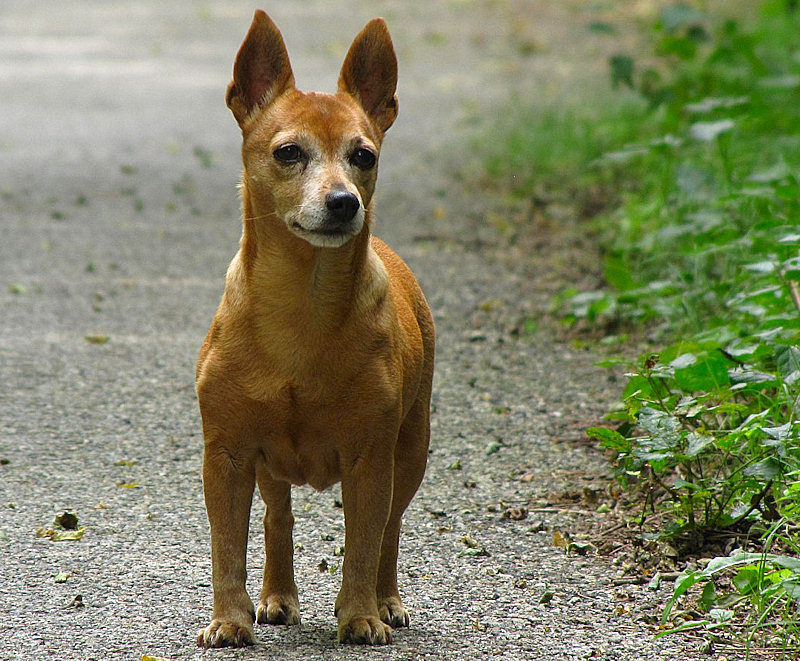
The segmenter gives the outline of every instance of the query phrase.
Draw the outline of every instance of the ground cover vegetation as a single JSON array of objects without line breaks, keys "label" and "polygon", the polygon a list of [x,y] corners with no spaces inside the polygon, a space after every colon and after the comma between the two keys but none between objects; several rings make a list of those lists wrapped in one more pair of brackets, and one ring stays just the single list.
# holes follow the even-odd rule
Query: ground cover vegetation
[{"label": "ground cover vegetation", "polygon": [[[715,558],[679,573],[664,611],[659,635],[692,628],[711,636],[736,634],[749,646],[771,647],[790,655],[800,649],[797,621],[800,598],[800,302],[800,5],[796,0],[771,0],[750,4],[747,18],[705,13],[703,5],[665,5],[650,30],[653,52],[644,57],[619,53],[608,61],[613,94],[608,103],[521,119],[508,129],[487,161],[487,172],[521,198],[572,180],[579,194],[601,190],[603,202],[591,222],[601,248],[603,287],[590,291],[567,290],[558,298],[558,310],[568,324],[593,328],[620,339],[628,332],[645,333],[647,350],[629,370],[619,404],[609,415],[609,424],[586,430],[610,455],[618,481],[639,498],[631,519],[642,543],[664,543],[684,557],[704,557],[710,540],[724,534],[729,543]],[[614,38],[614,24],[596,23],[587,28]]]}]

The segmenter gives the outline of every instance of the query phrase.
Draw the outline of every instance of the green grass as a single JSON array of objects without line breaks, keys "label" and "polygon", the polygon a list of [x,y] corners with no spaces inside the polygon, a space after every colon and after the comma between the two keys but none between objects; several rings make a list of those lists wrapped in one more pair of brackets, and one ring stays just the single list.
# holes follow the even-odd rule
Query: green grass
[{"label": "green grass", "polygon": [[[738,536],[740,548],[730,556],[714,558],[705,569],[683,573],[664,612],[664,632],[696,628],[710,636],[733,631],[749,644],[779,647],[788,654],[800,648],[800,635],[796,623],[800,601],[800,527],[800,260],[800,9],[796,0],[770,0],[759,4],[755,19],[746,25],[684,5],[666,5],[652,31],[653,63],[644,67],[622,52],[610,60],[610,83],[616,87],[616,98],[591,109],[522,117],[501,136],[492,136],[493,152],[487,160],[487,173],[517,196],[533,195],[539,188],[602,189],[614,204],[592,221],[600,242],[605,287],[596,291],[566,291],[558,298],[565,322],[645,329],[657,345],[632,366],[618,408],[609,415],[610,426],[588,430],[609,453],[620,481],[643,495],[632,521],[644,542],[665,541],[687,553],[701,553],[710,536],[722,530]],[[675,620],[675,613],[688,603],[703,617]]]},{"label": "green grass", "polygon": [[526,195],[536,187],[559,188],[567,181],[576,184],[598,179],[598,173],[594,172],[587,178],[588,170],[587,165],[602,157],[616,146],[640,139],[648,129],[640,122],[647,109],[647,102],[632,93],[607,98],[612,109],[610,115],[608,105],[603,113],[582,107],[564,108],[559,107],[530,111],[523,107],[494,125],[494,133],[484,138],[492,145],[484,163],[487,174],[496,182],[506,187],[512,195]]}]

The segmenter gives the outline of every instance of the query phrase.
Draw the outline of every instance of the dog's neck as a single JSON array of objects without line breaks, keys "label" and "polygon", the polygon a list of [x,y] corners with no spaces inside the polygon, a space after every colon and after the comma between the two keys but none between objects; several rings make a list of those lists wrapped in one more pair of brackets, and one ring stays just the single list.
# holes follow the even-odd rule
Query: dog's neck
[{"label": "dog's neck", "polygon": [[345,244],[336,248],[323,248],[314,246],[290,232],[283,221],[269,208],[262,208],[256,205],[245,189],[243,197],[244,222],[240,248],[242,274],[250,281],[250,291],[254,293],[255,312],[271,310],[293,315],[298,322],[306,318],[311,325],[340,326],[355,308],[369,303],[368,299],[377,299],[375,279],[382,280],[381,276],[372,272],[373,261],[370,257],[370,210],[366,209],[367,219],[361,232]]}]

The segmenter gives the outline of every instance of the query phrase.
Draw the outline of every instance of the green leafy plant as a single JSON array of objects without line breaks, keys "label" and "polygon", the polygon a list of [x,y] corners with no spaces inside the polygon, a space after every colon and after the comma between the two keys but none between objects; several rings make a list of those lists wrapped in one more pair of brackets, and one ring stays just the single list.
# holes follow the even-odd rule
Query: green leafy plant
[{"label": "green leafy plant", "polygon": [[705,532],[726,528],[748,528],[754,521],[778,519],[776,496],[787,483],[787,476],[800,467],[799,423],[785,418],[788,412],[796,410],[800,394],[800,347],[759,344],[757,362],[745,362],[737,346],[725,351],[711,345],[682,343],[666,348],[660,356],[647,356],[639,367],[628,375],[622,409],[609,416],[620,422],[617,429],[592,427],[586,432],[613,453],[619,479],[624,482],[637,481],[646,495],[638,516],[642,530],[649,513],[657,515],[658,532],[644,532],[649,539],[678,538],[689,551],[702,547]]},{"label": "green leafy plant", "polygon": [[[595,160],[597,170],[613,168],[639,180],[616,213],[596,222],[603,240],[606,289],[563,296],[567,321],[646,325],[654,339],[684,338],[658,353],[646,355],[629,374],[620,409],[609,416],[618,427],[587,430],[611,453],[620,481],[638,484],[644,497],[636,517],[644,538],[669,540],[686,552],[700,551],[708,534],[721,528],[747,534],[760,553],[741,550],[680,576],[664,612],[665,626],[676,602],[697,586],[697,605],[706,617],[682,622],[664,633],[692,628],[711,630],[746,626],[748,643],[767,631],[778,634],[786,649],[800,647],[795,622],[800,601],[800,567],[796,521],[800,512],[800,421],[800,252],[800,66],[794,41],[800,22],[794,3],[764,2],[759,24],[746,30],[730,19],[716,29],[709,17],[683,4],[665,8],[655,30],[658,64],[637,73],[634,63],[618,56],[610,61],[612,84],[634,87],[650,104],[649,120],[657,126],[662,137],[619,147]],[[730,576],[726,584],[716,585],[721,575]]]},{"label": "green leafy plant", "polygon": [[[619,204],[610,212],[602,210],[592,223],[600,245],[603,286],[593,291],[567,290],[556,300],[566,324],[635,331],[653,347],[629,373],[619,407],[609,415],[612,426],[587,430],[608,451],[620,482],[638,486],[641,499],[633,514],[642,538],[667,541],[685,553],[700,552],[707,537],[722,529],[740,536],[742,549],[681,576],[665,612],[665,626],[678,600],[694,593],[704,617],[671,628],[733,629],[747,624],[748,640],[767,630],[781,637],[788,649],[800,647],[794,622],[799,601],[797,549],[800,512],[800,132],[800,11],[796,0],[769,0],[750,7],[750,19],[718,19],[685,2],[664,6],[653,30],[653,56],[643,65],[625,52],[610,57],[610,82],[620,101],[604,105],[603,112],[564,114],[551,125],[521,123],[487,169],[497,179],[508,175],[502,164],[513,163],[515,193],[529,195],[560,170],[586,188],[611,187]],[[558,150],[547,156],[550,138],[557,135]],[[615,30],[602,31],[612,40]]]}]

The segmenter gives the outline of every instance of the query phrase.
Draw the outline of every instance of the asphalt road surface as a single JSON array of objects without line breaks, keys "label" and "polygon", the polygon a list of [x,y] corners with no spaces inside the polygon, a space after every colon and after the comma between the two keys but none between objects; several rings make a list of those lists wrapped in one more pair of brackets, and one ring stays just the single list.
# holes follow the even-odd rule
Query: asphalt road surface
[{"label": "asphalt road surface", "polygon": [[[372,649],[338,645],[332,607],[339,584],[344,527],[336,489],[319,494],[305,487],[294,491],[296,560],[303,624],[294,628],[259,626],[255,648],[206,652],[195,647],[196,634],[211,615],[209,540],[200,479],[202,440],[193,382],[194,361],[222,291],[224,274],[239,237],[239,132],[223,101],[232,63],[255,7],[245,2],[118,2],[4,0],[0,5],[0,659],[140,659],[145,655],[174,659],[669,659],[694,658],[678,639],[655,641],[644,610],[647,588],[613,586],[617,571],[606,559],[567,553],[553,544],[553,532],[568,531],[575,518],[548,505],[551,494],[569,486],[603,486],[604,466],[593,453],[564,439],[567,430],[601,414],[614,392],[590,355],[572,349],[548,331],[514,334],[515,324],[546,306],[553,284],[541,285],[537,254],[509,257],[488,212],[497,201],[461,176],[475,160],[475,135],[488,138],[510,103],[553,104],[603,76],[604,44],[585,29],[597,3],[542,1],[273,2],[267,9],[284,33],[300,89],[333,90],[341,61],[353,36],[375,15],[386,16],[400,60],[400,114],[382,149],[377,230],[415,269],[435,313],[439,338],[432,448],[426,480],[406,516],[400,559],[400,588],[413,619],[388,648]],[[253,508],[249,586],[256,595],[262,558],[260,503]],[[56,513],[76,511],[82,539],[59,542],[49,535]],[[591,508],[578,505],[582,517],[596,517]]]}]

